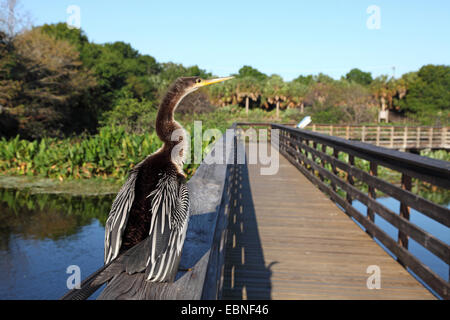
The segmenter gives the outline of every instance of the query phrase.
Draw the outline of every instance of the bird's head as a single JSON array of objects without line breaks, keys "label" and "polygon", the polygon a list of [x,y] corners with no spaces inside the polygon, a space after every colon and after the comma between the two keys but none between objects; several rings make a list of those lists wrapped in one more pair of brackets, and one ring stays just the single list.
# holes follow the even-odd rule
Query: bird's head
[{"label": "bird's head", "polygon": [[159,137],[165,142],[169,141],[172,133],[175,129],[179,128],[179,124],[175,122],[173,117],[176,109],[184,97],[200,88],[232,79],[234,77],[225,77],[206,80],[196,76],[192,77],[181,77],[174,81],[168,90],[161,102],[156,121],[156,130]]},{"label": "bird's head", "polygon": [[183,97],[190,93],[194,92],[200,88],[232,79],[234,77],[225,77],[205,80],[200,77],[195,76],[193,77],[181,77],[176,80],[174,84],[173,89],[177,91]]}]

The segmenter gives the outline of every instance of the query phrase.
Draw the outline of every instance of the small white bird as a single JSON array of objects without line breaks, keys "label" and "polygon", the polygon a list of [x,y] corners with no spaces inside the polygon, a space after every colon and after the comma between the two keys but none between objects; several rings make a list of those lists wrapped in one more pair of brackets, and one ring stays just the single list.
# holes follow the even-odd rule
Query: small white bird
[{"label": "small white bird", "polygon": [[312,122],[312,120],[310,116],[307,116],[301,120],[297,125],[297,128],[303,129],[304,128]]}]

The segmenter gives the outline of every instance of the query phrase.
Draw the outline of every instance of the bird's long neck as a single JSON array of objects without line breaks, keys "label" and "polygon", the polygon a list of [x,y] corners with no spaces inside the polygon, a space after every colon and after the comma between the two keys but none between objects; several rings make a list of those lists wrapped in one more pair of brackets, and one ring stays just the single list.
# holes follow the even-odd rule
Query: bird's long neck
[{"label": "bird's long neck", "polygon": [[[169,90],[162,101],[157,115],[156,124],[156,131],[158,136],[164,143],[163,150],[173,153],[172,159],[182,172],[182,166],[184,161],[187,148],[186,145],[187,144],[185,132],[183,128],[174,118],[174,114],[177,107],[186,94],[182,93],[177,90]],[[176,153],[171,152],[177,147]]]},{"label": "bird's long neck", "polygon": [[156,131],[160,139],[165,143],[171,143],[172,133],[176,130],[182,128],[180,124],[174,120],[174,115],[175,111],[178,105],[186,94],[175,87],[172,87],[166,94],[161,102],[157,116],[156,123]]}]

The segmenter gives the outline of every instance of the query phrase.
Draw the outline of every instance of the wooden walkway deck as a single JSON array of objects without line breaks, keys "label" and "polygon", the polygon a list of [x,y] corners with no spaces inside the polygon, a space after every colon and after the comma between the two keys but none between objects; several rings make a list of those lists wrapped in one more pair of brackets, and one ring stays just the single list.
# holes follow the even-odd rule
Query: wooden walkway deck
[{"label": "wooden walkway deck", "polygon": [[[229,219],[222,299],[434,299],[433,295],[425,288],[377,244],[342,211],[280,154],[280,167],[277,175],[269,176],[260,175],[260,165],[239,165],[238,170],[239,189],[240,196],[230,214]],[[370,274],[366,273],[367,266],[378,265],[381,271],[381,289],[367,289],[366,282]]]}]

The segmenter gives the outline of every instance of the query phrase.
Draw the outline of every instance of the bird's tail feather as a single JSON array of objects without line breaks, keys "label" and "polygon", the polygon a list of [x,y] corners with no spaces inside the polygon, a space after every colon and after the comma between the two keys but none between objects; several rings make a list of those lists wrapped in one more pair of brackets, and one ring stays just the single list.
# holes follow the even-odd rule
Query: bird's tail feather
[{"label": "bird's tail feather", "polygon": [[116,275],[124,271],[124,266],[120,259],[117,259],[104,266],[99,269],[86,278],[81,284],[79,289],[74,288],[66,293],[60,300],[85,300],[91,296],[95,292],[106,282],[113,278],[115,274]]}]

